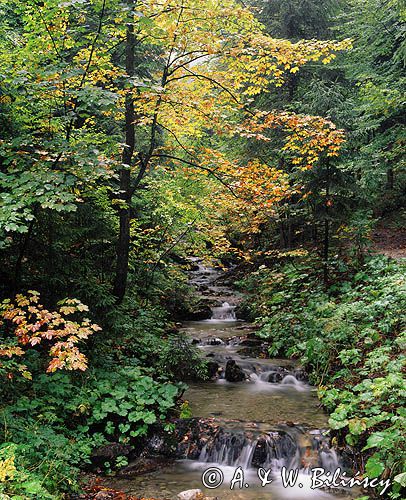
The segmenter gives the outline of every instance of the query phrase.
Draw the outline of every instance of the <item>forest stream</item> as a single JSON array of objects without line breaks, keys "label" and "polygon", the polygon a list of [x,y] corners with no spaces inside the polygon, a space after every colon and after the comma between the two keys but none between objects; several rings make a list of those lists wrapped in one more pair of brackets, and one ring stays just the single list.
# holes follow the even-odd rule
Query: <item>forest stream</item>
[{"label": "forest stream", "polygon": [[[355,490],[337,490],[311,489],[309,469],[313,467],[322,467],[332,473],[342,465],[342,460],[329,445],[327,415],[320,406],[315,388],[308,385],[306,375],[295,362],[285,359],[267,359],[259,351],[260,340],[255,338],[255,326],[236,318],[235,309],[240,299],[236,291],[223,284],[223,272],[203,265],[197,260],[190,283],[212,303],[212,317],[206,320],[184,322],[182,329],[207,358],[218,367],[217,379],[206,382],[190,383],[183,397],[189,402],[193,415],[220,428],[213,440],[202,446],[196,459],[177,460],[162,470],[128,479],[115,479],[113,487],[137,496],[173,499],[183,490],[201,489],[209,498],[259,500],[355,498]],[[202,475],[208,468],[220,468],[225,477],[222,485],[214,489],[203,487]],[[296,486],[287,488],[282,487],[280,472],[282,468],[300,470]],[[230,482],[238,465],[244,469],[244,482],[250,487],[230,489]],[[260,467],[272,470],[273,483],[262,488],[257,472]]]},{"label": "forest stream", "polygon": [[406,328],[406,205],[405,130],[406,0],[0,0],[0,500],[406,500]]}]

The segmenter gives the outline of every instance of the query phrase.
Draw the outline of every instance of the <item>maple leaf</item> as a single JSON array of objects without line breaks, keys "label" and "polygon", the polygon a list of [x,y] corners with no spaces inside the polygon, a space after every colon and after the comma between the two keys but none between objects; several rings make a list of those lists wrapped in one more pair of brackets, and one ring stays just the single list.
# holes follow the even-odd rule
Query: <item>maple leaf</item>
[{"label": "maple leaf", "polygon": [[[28,296],[18,295],[15,304],[9,301],[3,302],[3,308],[0,316],[10,321],[17,326],[14,331],[19,346],[0,346],[0,357],[24,356],[27,352],[21,346],[38,346],[43,338],[51,343],[48,354],[52,357],[46,372],[53,372],[59,369],[78,370],[85,370],[87,366],[87,360],[85,355],[79,351],[77,344],[94,333],[101,330],[100,326],[96,324],[90,324],[89,320],[85,318],[82,322],[74,322],[66,320],[63,316],[88,311],[88,307],[76,299],[66,299],[58,311],[47,311],[39,302],[39,293],[30,291]],[[30,379],[31,375],[24,365],[19,365],[18,369],[24,378]],[[42,328],[46,330],[38,331]]]}]

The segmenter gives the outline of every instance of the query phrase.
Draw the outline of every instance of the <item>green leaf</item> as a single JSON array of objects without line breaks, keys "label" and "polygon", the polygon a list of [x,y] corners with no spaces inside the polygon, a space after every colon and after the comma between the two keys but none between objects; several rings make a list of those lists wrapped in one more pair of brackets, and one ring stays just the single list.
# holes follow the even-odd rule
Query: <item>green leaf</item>
[{"label": "green leaf", "polygon": [[137,411],[133,411],[128,414],[128,418],[127,416],[129,422],[135,422],[139,421],[143,419],[143,412]]},{"label": "green leaf", "polygon": [[349,425],[348,423],[350,433],[356,436],[358,436],[363,433],[366,429],[366,420],[364,419],[354,418],[350,420],[349,421]]},{"label": "green leaf", "polygon": [[348,445],[353,446],[355,446],[357,444],[358,440],[357,436],[355,436],[351,434],[347,434],[345,437],[345,439]]},{"label": "green leaf", "polygon": [[385,434],[378,432],[376,432],[369,436],[366,446],[363,449],[363,451],[367,450],[371,448],[378,447],[385,439]]},{"label": "green leaf", "polygon": [[130,429],[130,424],[119,424],[119,429],[122,434],[123,434],[127,433]]},{"label": "green leaf", "polygon": [[347,426],[349,422],[347,419],[342,419],[344,420],[337,419],[332,416],[329,420],[329,424],[332,429],[337,430],[341,429]]},{"label": "green leaf", "polygon": [[395,476],[394,479],[395,482],[400,484],[402,487],[406,487],[406,471]]},{"label": "green leaf", "polygon": [[146,424],[151,424],[155,423],[157,419],[154,413],[150,412],[147,412],[143,418],[143,419]]},{"label": "green leaf", "polygon": [[375,478],[379,476],[384,472],[385,468],[385,466],[381,461],[378,455],[374,454],[373,456],[369,458],[366,464],[366,469],[367,475],[371,478]]}]

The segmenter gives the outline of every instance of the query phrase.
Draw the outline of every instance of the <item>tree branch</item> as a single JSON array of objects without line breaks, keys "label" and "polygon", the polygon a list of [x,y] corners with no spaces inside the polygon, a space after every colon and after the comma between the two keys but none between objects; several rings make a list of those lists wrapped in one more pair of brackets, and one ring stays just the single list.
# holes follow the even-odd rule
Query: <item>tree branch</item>
[{"label": "tree branch", "polygon": [[180,146],[183,151],[191,157],[197,160],[197,157],[188,150],[180,141],[174,132],[162,124],[160,123],[158,123],[158,125],[171,134],[174,139],[175,139],[176,143]]},{"label": "tree branch", "polygon": [[229,184],[228,184],[217,174],[216,174],[215,170],[203,166],[191,161],[171,155],[163,153],[154,154],[150,157],[159,157],[171,159],[181,162],[194,167],[198,169],[203,170],[208,172],[230,191],[235,198],[238,198],[238,196]]},{"label": "tree branch", "polygon": [[[196,78],[201,79],[205,79],[209,81],[223,90],[236,102],[241,105],[241,103],[237,97],[226,87],[219,82],[209,76],[195,73],[188,68],[185,67],[184,69]],[[181,75],[183,76],[173,78],[168,80],[168,83],[175,80],[179,80],[184,78],[191,77],[188,75]]]},{"label": "tree branch", "polygon": [[[187,65],[192,63],[204,57],[206,57],[210,54],[207,53],[204,53],[189,60],[175,67],[169,72],[168,71],[168,76],[172,75],[173,74],[178,70],[182,68],[186,68]],[[214,53],[211,57],[215,57]]]}]

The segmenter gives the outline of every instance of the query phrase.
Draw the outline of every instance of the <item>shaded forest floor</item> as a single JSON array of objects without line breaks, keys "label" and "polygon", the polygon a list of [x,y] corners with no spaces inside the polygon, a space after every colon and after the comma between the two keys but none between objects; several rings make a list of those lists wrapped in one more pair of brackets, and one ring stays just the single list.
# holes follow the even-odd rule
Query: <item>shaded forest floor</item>
[{"label": "shaded forest floor", "polygon": [[404,258],[406,258],[406,210],[404,209],[380,220],[372,234],[373,248],[376,252],[397,260]]}]

